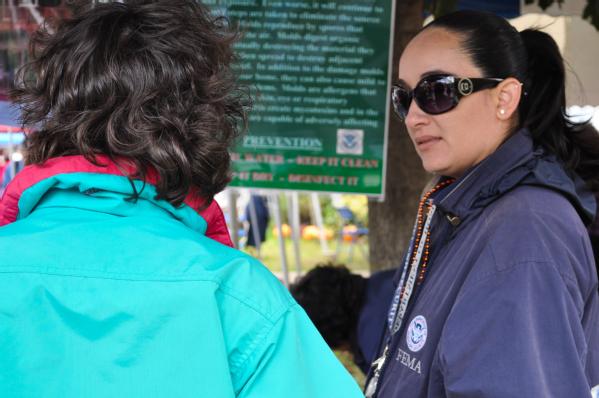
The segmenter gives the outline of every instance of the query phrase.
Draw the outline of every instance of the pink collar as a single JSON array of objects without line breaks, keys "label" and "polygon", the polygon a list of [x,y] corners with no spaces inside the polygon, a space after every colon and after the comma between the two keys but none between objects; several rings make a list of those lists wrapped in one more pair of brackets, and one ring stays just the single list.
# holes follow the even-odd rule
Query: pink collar
[{"label": "pink collar", "polygon": [[[96,156],[96,160],[102,166],[94,165],[81,155],[53,158],[40,165],[31,165],[24,168],[7,187],[0,203],[0,226],[11,223],[17,220],[19,212],[19,202],[23,192],[42,181],[56,175],[68,173],[79,173],[83,172],[123,176],[126,174],[133,175],[137,169],[132,163],[127,161],[119,162],[119,167],[107,157],[102,155]],[[223,213],[217,202],[213,200],[205,209],[197,211],[204,206],[206,201],[197,194],[190,193],[183,202],[196,211],[207,222],[206,236],[231,247],[233,246],[228,231]],[[158,179],[156,173],[151,171],[147,177],[147,182],[154,185]]]}]

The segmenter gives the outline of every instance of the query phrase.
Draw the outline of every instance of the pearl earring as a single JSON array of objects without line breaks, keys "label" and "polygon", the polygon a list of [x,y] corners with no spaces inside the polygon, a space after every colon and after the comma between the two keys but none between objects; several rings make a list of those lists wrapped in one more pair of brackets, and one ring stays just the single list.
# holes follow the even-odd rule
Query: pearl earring
[{"label": "pearl earring", "polygon": [[506,109],[500,109],[500,111],[499,111],[501,115],[504,115],[506,111],[504,110]]}]

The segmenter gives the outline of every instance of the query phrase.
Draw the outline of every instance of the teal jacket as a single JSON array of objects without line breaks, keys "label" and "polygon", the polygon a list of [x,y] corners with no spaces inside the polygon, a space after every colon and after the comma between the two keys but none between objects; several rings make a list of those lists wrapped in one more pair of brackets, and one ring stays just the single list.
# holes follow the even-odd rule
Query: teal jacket
[{"label": "teal jacket", "polygon": [[137,201],[130,200],[132,188],[128,179],[120,174],[130,166],[118,167],[106,161],[98,167],[77,156],[51,159],[44,166],[27,166],[8,187],[0,204],[0,304],[0,397],[86,398],[101,397],[181,397],[222,398],[235,397],[260,398],[277,397],[344,398],[363,397],[355,381],[339,363],[304,313],[276,278],[256,260],[217,241],[229,242],[222,215],[215,202],[198,213],[202,201],[189,197],[179,209],[157,199],[153,185],[134,182],[141,195]]}]

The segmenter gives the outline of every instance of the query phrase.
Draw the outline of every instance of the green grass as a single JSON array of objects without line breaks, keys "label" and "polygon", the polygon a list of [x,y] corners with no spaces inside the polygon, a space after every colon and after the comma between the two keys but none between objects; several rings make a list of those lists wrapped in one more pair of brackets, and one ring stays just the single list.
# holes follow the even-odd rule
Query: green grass
[{"label": "green grass", "polygon": [[[334,239],[327,241],[329,252],[328,254],[322,252],[321,246],[319,240],[305,240],[301,239],[299,245],[302,274],[313,268],[319,263],[333,262],[337,241]],[[368,249],[367,240],[355,243],[352,261],[349,261],[349,242],[343,242],[339,256],[336,261],[337,264],[344,264],[353,271],[365,272],[369,270],[368,258],[364,258],[363,253],[358,246],[363,246],[367,255]],[[279,247],[278,238],[270,235],[260,248],[260,258],[261,262],[274,272],[281,272],[282,268],[281,256]],[[290,272],[294,272],[297,268],[294,248],[291,240],[285,238],[288,268]],[[251,249],[243,249],[245,251],[256,257],[256,251]]]},{"label": "green grass", "polygon": [[364,388],[365,380],[365,376],[357,366],[353,363],[352,357],[350,353],[346,351],[341,351],[339,350],[334,352],[337,357],[353,377],[362,389]]}]

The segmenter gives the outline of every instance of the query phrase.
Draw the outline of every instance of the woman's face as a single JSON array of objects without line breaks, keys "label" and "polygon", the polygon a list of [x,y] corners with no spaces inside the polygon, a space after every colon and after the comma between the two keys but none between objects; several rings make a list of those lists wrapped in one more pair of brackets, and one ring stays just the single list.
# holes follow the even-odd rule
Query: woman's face
[{"label": "woman's face", "polygon": [[[497,118],[498,106],[497,89],[485,89],[462,97],[455,108],[445,113],[436,115],[427,114],[419,108],[415,101],[411,103],[405,122],[407,129],[425,170],[432,173],[455,177],[461,176],[466,170],[480,162],[496,150],[507,137],[508,133]],[[483,76],[481,71],[461,49],[459,37],[455,34],[440,28],[429,28],[416,36],[408,45],[401,57],[399,65],[399,82],[411,89],[424,77],[431,74],[449,74],[459,77],[495,77]]]}]

